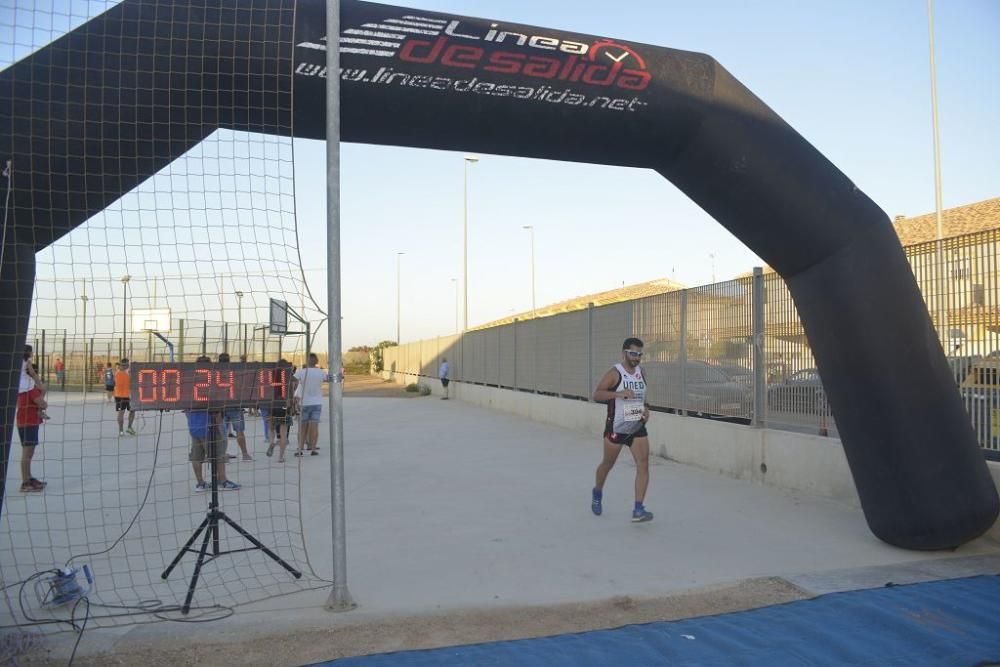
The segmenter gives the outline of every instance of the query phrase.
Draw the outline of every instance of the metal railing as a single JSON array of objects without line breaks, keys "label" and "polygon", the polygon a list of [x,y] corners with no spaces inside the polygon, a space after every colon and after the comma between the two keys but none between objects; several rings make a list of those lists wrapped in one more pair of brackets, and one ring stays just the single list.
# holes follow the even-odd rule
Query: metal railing
[{"label": "metal railing", "polygon": [[[773,428],[836,436],[837,430],[802,324],[787,286],[777,274],[756,269],[752,276],[635,300],[599,306],[541,318],[410,343],[384,350],[385,370],[435,378],[442,357],[449,360],[453,380],[588,401],[600,374],[620,358],[621,342],[633,335],[645,341],[644,367],[649,386],[648,399],[654,409]],[[992,230],[904,248],[939,334],[980,443],[989,458],[1000,458],[1000,230]]]}]

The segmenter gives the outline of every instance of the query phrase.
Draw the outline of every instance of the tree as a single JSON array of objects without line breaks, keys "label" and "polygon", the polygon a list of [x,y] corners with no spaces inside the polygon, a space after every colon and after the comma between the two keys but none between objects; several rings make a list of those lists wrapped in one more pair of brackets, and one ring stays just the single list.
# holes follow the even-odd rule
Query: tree
[{"label": "tree", "polygon": [[383,350],[388,347],[394,347],[399,345],[396,341],[385,340],[378,343],[376,347],[369,352],[374,372],[378,373],[384,371],[384,365]]}]

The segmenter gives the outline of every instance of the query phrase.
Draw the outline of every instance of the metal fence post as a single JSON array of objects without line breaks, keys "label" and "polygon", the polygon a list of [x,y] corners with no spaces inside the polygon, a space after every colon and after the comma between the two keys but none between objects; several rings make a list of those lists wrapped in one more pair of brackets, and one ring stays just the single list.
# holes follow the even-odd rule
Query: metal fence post
[{"label": "metal fence post", "polygon": [[680,345],[678,355],[680,390],[679,395],[681,404],[678,408],[678,414],[683,415],[687,414],[686,406],[687,404],[686,381],[687,359],[687,330],[688,300],[689,290],[683,290],[681,293],[680,308]]},{"label": "metal fence post", "polygon": [[67,335],[64,329],[64,333],[62,341],[62,357],[61,357],[63,366],[62,377],[57,379],[60,385],[60,390],[65,391],[66,387],[66,367],[69,361],[66,353],[67,345]]},{"label": "metal fence post", "polygon": [[183,363],[184,357],[184,346],[185,340],[184,327],[185,321],[183,318],[179,320],[179,325],[178,348],[177,359]]},{"label": "metal fence post", "polygon": [[767,405],[766,394],[766,379],[765,328],[765,290],[762,267],[754,267],[753,271],[752,294],[752,352],[754,384],[752,426],[758,428],[766,426],[766,409]]},{"label": "metal fence post", "polygon": [[518,390],[517,371],[518,349],[517,344],[517,327],[519,320],[518,318],[514,318],[512,326],[513,346],[513,369],[512,390],[516,391]]}]

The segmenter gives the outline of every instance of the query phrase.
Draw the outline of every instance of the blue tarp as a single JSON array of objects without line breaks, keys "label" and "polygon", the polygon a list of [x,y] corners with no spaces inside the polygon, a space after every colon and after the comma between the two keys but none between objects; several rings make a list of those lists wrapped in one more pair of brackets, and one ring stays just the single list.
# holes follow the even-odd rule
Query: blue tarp
[{"label": "blue tarp", "polygon": [[627,665],[768,665],[880,665],[974,665],[1000,661],[1000,576],[976,577],[830,594],[813,599],[742,612],[668,622],[660,622],[558,636],[347,658],[320,664],[341,667],[481,666],[534,665],[556,667]]}]

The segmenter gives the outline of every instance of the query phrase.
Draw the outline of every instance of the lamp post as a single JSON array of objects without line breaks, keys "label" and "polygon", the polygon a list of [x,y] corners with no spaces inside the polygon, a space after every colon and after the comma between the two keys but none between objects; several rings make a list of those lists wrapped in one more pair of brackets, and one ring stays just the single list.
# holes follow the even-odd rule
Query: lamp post
[{"label": "lamp post", "polygon": [[533,318],[536,317],[536,305],[535,274],[535,248],[534,229],[533,225],[525,225],[521,227],[530,233],[531,255],[531,284],[532,306],[532,314]]},{"label": "lamp post", "polygon": [[120,279],[123,284],[123,328],[121,348],[119,358],[124,358],[126,355],[126,343],[128,327],[127,326],[127,303],[127,288],[128,284],[131,279],[131,275],[127,274]]},{"label": "lamp post", "polygon": [[82,321],[83,343],[83,394],[85,399],[87,394],[87,387],[89,376],[87,346],[87,306],[88,298],[86,292],[86,279],[83,279],[83,288],[80,298],[82,302]]},{"label": "lamp post", "polygon": [[401,344],[400,322],[401,300],[401,258],[406,252],[396,252],[397,260],[397,314],[396,341],[397,345]]},{"label": "lamp post", "polygon": [[238,301],[238,335],[240,336],[241,344],[241,356],[246,357],[246,341],[242,327],[242,299],[245,294],[241,291],[234,291]]},{"label": "lamp post", "polygon": [[455,307],[454,311],[455,319],[455,331],[457,335],[459,332],[459,303],[458,284],[457,278],[451,278],[450,280],[452,283],[454,288],[455,302]]},{"label": "lamp post", "polygon": [[927,0],[931,81],[932,122],[934,155],[936,230],[936,259],[938,280],[940,284],[938,290],[940,295],[936,305],[938,310],[941,329],[940,337],[942,345],[947,349],[949,345],[948,300],[948,287],[946,283],[947,270],[944,265],[943,248],[943,222],[942,199],[940,145],[936,78],[935,44],[933,12],[933,0]]},{"label": "lamp post", "polygon": [[463,298],[464,304],[463,313],[463,333],[468,327],[468,183],[469,165],[477,163],[480,158],[473,156],[465,156],[464,161],[464,203],[463,226]]},{"label": "lamp post", "polygon": [[711,261],[711,281],[713,284],[716,282],[715,261],[715,254],[711,252],[708,256]]}]

